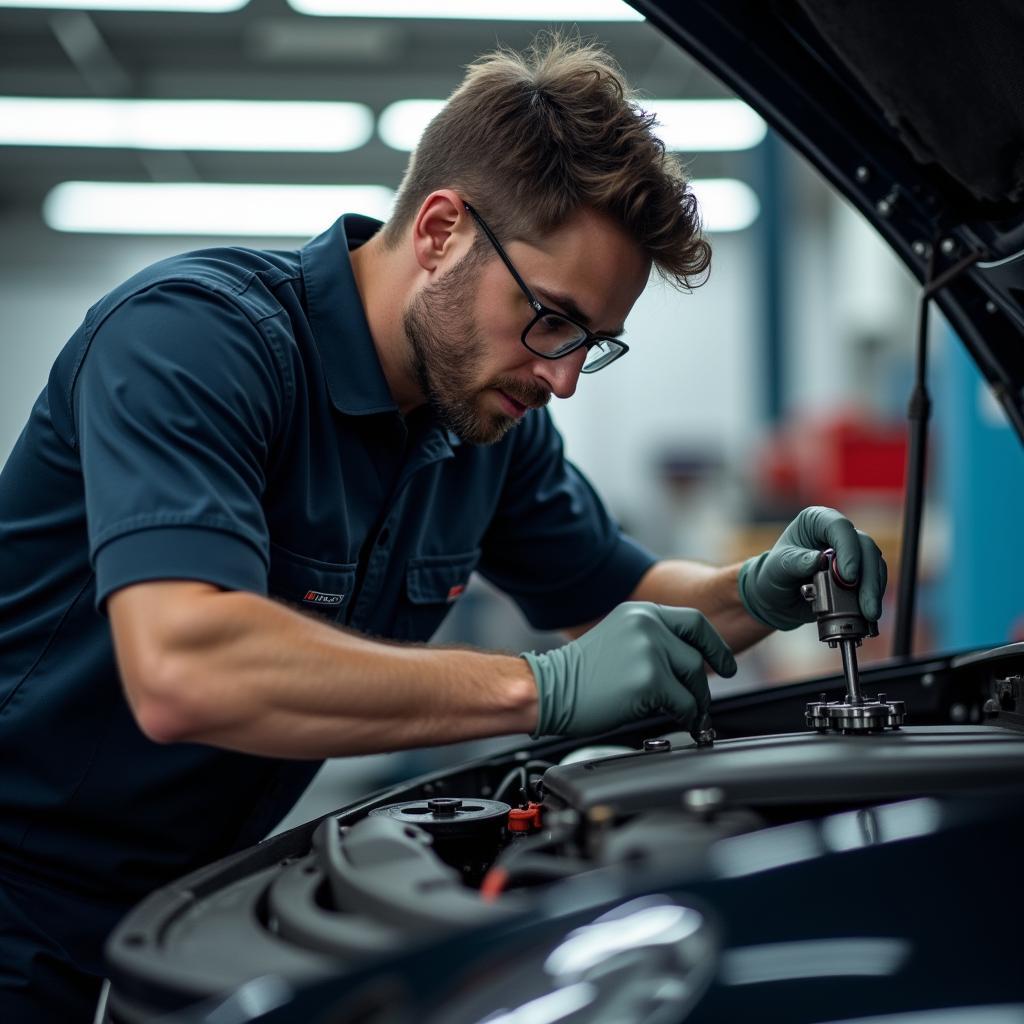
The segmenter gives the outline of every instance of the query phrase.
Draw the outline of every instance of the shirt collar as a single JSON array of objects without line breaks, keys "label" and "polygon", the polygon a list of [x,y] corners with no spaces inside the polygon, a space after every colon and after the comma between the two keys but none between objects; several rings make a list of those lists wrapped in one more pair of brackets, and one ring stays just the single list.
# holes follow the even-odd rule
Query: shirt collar
[{"label": "shirt collar", "polygon": [[326,231],[301,248],[301,258],[308,316],[319,353],[332,403],[341,412],[357,416],[398,410],[386,381],[368,325],[349,257],[349,251],[366,241],[382,226],[380,221],[357,214],[344,214]]}]

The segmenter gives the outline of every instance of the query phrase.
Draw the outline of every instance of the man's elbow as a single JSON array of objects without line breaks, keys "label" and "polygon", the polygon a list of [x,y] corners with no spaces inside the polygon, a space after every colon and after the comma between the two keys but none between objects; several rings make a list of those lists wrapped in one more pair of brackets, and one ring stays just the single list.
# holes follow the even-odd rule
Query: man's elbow
[{"label": "man's elbow", "polygon": [[202,714],[197,702],[189,697],[189,689],[175,669],[166,665],[159,668],[150,667],[145,673],[136,673],[134,678],[123,678],[126,696],[137,725],[144,735],[153,742],[164,745],[189,741],[202,730]]},{"label": "man's elbow", "polygon": [[[134,585],[115,592],[108,601],[113,640],[124,693],[140,730],[153,742],[165,744],[190,741],[202,731],[212,709],[207,706],[213,689],[207,683],[210,629],[217,630],[219,621],[217,597],[219,591],[211,585],[186,581],[159,581]],[[195,656],[200,649],[206,657]]]}]

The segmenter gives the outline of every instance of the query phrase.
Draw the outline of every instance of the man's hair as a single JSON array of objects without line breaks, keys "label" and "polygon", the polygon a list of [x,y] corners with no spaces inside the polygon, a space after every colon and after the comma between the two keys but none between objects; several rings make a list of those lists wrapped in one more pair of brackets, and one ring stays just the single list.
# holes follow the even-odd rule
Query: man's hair
[{"label": "man's hair", "polygon": [[582,207],[593,208],[615,219],[637,242],[663,278],[687,290],[703,283],[710,264],[711,246],[702,236],[699,210],[682,168],[653,132],[656,116],[641,109],[617,62],[601,47],[546,32],[524,54],[504,48],[477,58],[441,112],[428,125],[407,167],[392,215],[383,232],[384,246],[396,248],[426,197],[439,188],[457,188],[481,213],[501,240],[539,241]]}]

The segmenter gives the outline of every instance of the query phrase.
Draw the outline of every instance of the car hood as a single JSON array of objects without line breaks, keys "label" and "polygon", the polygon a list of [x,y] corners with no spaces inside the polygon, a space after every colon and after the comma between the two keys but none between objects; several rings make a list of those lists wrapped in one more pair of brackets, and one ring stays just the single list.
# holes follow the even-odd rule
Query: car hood
[{"label": "car hood", "polygon": [[934,298],[975,359],[1019,434],[1024,440],[1024,60],[1024,9],[1017,0],[989,0],[984,4],[950,2],[937,9],[931,0],[857,0],[635,0],[630,0],[637,9],[752,106],[864,213],[920,281],[935,283]]}]

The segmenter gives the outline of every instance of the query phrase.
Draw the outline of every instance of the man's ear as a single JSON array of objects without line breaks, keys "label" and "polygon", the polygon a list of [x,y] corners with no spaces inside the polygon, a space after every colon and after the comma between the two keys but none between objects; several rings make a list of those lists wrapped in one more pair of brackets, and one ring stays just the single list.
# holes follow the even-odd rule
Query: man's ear
[{"label": "man's ear", "polygon": [[416,259],[422,269],[433,272],[444,264],[462,256],[472,244],[473,228],[462,200],[457,192],[446,189],[433,192],[424,200],[413,223],[412,240]]}]

